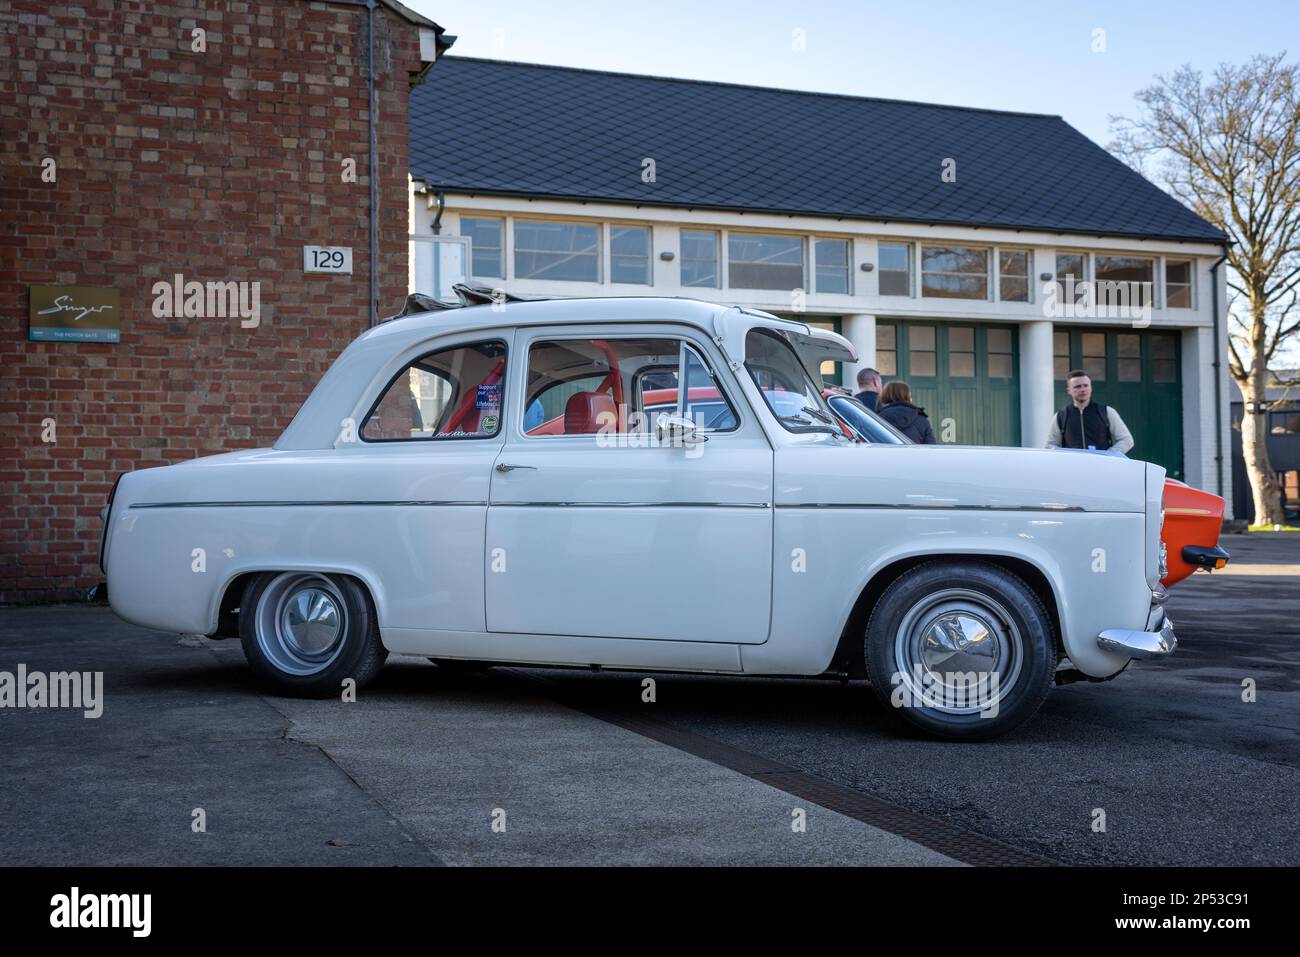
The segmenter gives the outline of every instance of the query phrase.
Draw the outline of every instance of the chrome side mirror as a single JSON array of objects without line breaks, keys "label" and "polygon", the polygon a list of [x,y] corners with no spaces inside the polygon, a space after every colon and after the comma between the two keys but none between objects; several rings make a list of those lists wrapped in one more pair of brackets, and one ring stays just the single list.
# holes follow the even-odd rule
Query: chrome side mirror
[{"label": "chrome side mirror", "polygon": [[674,414],[663,414],[656,420],[655,433],[657,442],[664,445],[694,447],[708,440],[708,436],[699,431],[697,425],[691,418]]}]

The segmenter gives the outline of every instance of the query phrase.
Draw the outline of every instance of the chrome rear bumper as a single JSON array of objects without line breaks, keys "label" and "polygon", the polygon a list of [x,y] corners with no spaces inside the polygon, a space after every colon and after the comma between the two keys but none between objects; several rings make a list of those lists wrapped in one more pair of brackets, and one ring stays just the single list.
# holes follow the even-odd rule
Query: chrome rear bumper
[{"label": "chrome rear bumper", "polygon": [[1172,654],[1177,648],[1177,640],[1171,620],[1162,607],[1168,595],[1163,586],[1157,586],[1157,591],[1153,592],[1153,601],[1145,631],[1122,629],[1106,629],[1097,638],[1098,646],[1103,650],[1137,659],[1163,658]]}]

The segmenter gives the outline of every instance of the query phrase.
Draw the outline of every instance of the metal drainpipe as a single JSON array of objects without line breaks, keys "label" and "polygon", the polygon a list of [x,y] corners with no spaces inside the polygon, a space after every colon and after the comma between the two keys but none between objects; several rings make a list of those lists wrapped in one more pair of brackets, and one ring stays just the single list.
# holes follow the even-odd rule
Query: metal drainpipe
[{"label": "metal drainpipe", "polygon": [[378,267],[377,228],[378,183],[374,75],[374,16],[377,0],[367,0],[367,39],[368,43],[367,62],[369,150],[370,207],[369,212],[369,316],[371,328],[377,325],[377,273]]},{"label": "metal drainpipe", "polygon": [[1226,244],[1223,253],[1210,269],[1212,280],[1212,318],[1214,341],[1214,382],[1216,430],[1215,434],[1216,448],[1217,493],[1222,497],[1224,492],[1223,467],[1222,407],[1220,324],[1217,278],[1216,272],[1226,260],[1228,254]]}]

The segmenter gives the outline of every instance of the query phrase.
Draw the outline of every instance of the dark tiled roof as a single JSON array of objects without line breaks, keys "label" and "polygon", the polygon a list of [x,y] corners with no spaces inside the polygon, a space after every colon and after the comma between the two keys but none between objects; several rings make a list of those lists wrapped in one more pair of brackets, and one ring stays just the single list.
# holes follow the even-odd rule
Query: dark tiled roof
[{"label": "dark tiled roof", "polygon": [[[1004,227],[1061,232],[1222,242],[1223,234],[1057,117],[729,85],[449,56],[439,60],[410,100],[411,176],[441,190],[658,205],[804,214],[874,220]],[[956,160],[956,183],[941,182],[941,163],[950,157]],[[642,160],[655,159],[656,182],[641,182]]]}]

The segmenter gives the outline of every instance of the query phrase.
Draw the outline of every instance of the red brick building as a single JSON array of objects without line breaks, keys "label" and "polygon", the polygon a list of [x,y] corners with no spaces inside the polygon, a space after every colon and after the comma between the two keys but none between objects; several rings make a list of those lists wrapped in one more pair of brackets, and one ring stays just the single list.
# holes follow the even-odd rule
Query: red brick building
[{"label": "red brick building", "polygon": [[[78,0],[3,0],[0,17],[0,602],[77,597],[98,579],[99,509],[118,473],[221,451],[270,444],[340,350],[379,316],[398,312],[408,287],[408,96],[451,40],[437,25],[391,0],[243,2],[234,0]],[[35,323],[34,286],[116,290],[120,342],[29,341]],[[186,283],[242,284],[244,311],[222,310],[222,294],[197,297],[194,309],[170,309],[177,275]],[[305,246],[349,247],[351,274],[306,273]],[[374,292],[371,296],[371,82],[377,162]]]}]

